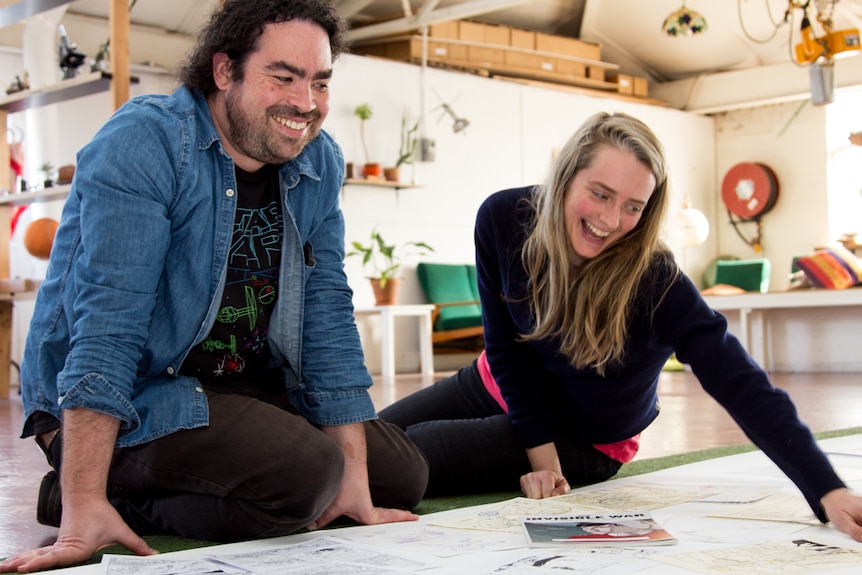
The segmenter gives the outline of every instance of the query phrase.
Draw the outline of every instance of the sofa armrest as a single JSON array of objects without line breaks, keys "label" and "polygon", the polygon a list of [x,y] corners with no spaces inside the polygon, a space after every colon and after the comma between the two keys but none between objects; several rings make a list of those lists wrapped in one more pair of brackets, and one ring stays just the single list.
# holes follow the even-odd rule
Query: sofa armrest
[{"label": "sofa armrest", "polygon": [[482,303],[478,300],[472,300],[468,301],[448,302],[434,303],[434,310],[432,310],[432,326],[436,321],[442,308],[447,307],[461,306],[472,305],[479,305]]}]

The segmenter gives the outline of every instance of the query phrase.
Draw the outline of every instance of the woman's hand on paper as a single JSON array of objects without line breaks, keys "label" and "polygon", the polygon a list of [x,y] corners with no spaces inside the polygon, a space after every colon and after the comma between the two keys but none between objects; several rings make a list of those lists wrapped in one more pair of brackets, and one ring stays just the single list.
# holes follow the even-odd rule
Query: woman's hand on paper
[{"label": "woman's hand on paper", "polygon": [[862,542],[862,498],[846,488],[831,490],[821,500],[821,504],[828,518],[838,530],[847,534],[856,541]]},{"label": "woman's hand on paper", "polygon": [[554,471],[535,471],[523,475],[520,479],[520,484],[522,492],[529,498],[538,499],[565,494],[570,492],[570,487],[566,479],[561,473]]}]

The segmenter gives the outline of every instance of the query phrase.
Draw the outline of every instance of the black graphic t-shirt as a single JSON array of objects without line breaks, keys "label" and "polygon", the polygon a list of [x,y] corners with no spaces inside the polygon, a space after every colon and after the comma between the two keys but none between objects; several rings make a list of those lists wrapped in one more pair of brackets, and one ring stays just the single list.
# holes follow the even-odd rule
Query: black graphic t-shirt
[{"label": "black graphic t-shirt", "polygon": [[221,305],[214,324],[207,338],[191,350],[181,369],[181,373],[198,378],[204,385],[222,390],[233,387],[251,387],[270,384],[264,374],[270,355],[267,339],[269,319],[276,303],[282,238],[283,218],[280,202],[278,166],[266,165],[253,174],[236,168],[238,199],[225,286]]}]

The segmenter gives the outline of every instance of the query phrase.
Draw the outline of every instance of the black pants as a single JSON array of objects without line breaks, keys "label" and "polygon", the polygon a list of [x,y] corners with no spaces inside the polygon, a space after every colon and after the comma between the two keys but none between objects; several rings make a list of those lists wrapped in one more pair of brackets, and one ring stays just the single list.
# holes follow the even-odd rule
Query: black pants
[{"label": "black pants", "polygon": [[[401,427],[425,455],[429,464],[429,484],[425,496],[436,496],[501,491],[516,491],[520,489],[519,481],[521,476],[532,471],[525,451],[517,440],[509,418],[486,390],[475,363],[393,404],[380,412],[380,418]],[[555,442],[564,475],[571,486],[595,483],[611,478],[621,468],[621,463],[608,457],[572,434],[563,421],[555,423]]]},{"label": "black pants", "polygon": [[[129,525],[140,534],[166,533],[213,541],[230,541],[286,535],[301,529],[318,517],[333,500],[341,484],[344,460],[340,447],[328,436],[291,409],[283,394],[263,399],[236,394],[208,393],[210,419],[208,427],[180,431],[143,445],[115,450],[109,476],[108,497]],[[365,422],[368,469],[372,500],[376,506],[409,509],[420,502],[427,483],[427,464],[423,456],[399,428],[379,420]],[[62,446],[53,445],[51,451],[56,469]]]}]

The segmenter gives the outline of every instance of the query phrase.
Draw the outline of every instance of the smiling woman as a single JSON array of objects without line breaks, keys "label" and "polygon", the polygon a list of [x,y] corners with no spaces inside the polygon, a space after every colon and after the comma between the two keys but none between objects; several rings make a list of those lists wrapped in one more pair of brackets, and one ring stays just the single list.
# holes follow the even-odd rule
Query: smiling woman
[{"label": "smiling woman", "polygon": [[483,202],[475,222],[476,264],[485,333],[485,351],[470,365],[379,412],[381,418],[402,427],[430,462],[429,494],[464,494],[488,489],[513,490],[519,486],[527,497],[542,498],[568,493],[570,486],[605,481],[636,456],[642,434],[659,415],[658,383],[667,360],[674,354],[696,374],[701,385],[764,452],[795,482],[820,520],[853,535],[862,523],[862,499],[849,491],[817,444],[787,395],[774,387],[766,373],[728,332],[726,318],[711,308],[659,239],[668,188],[663,150],[653,132],[644,123],[628,115],[599,113],[589,118],[572,137],[555,160],[544,185],[498,191]]},{"label": "smiling woman", "polygon": [[589,168],[580,171],[572,181],[564,200],[565,221],[574,254],[574,263],[579,264],[596,256],[619,239],[625,236],[636,226],[655,187],[655,178],[648,167],[638,160],[632,152],[606,145],[596,149],[595,158]]}]

